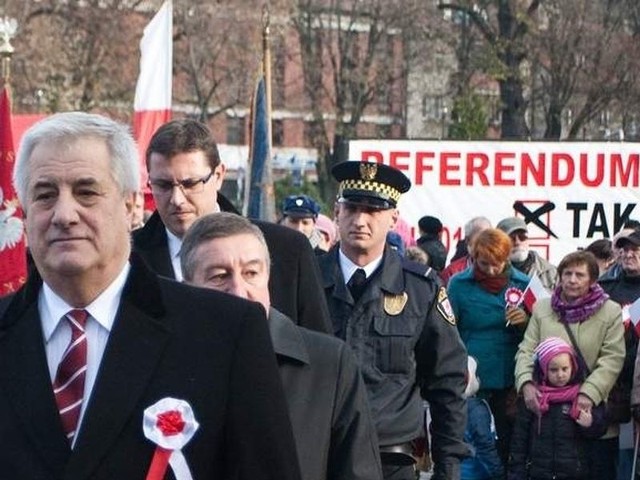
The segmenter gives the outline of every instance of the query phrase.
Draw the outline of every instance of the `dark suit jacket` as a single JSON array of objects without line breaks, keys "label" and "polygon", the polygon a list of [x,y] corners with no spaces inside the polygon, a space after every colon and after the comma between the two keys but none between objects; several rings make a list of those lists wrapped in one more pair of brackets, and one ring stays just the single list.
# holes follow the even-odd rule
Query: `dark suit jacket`
[{"label": "dark suit jacket", "polygon": [[382,475],[376,433],[371,419],[366,390],[354,358],[346,343],[334,337],[295,326],[291,320],[272,307],[269,314],[269,327],[287,400],[302,473],[303,480],[327,480],[338,479],[361,480],[382,480]]},{"label": "dark suit jacket", "polygon": [[0,321],[0,479],[104,479],[141,480],[145,477],[156,446],[143,435],[143,410],[164,397],[187,400],[201,426],[183,451],[195,479],[300,479],[286,406],[263,310],[256,304],[208,290],[198,289],[157,277],[148,270],[140,259],[132,258],[132,266],[75,447],[72,452],[64,435],[55,402],[48,370],[37,300],[42,283],[37,273],[30,275],[28,283],[13,296],[0,300],[0,311],[6,309]]},{"label": "dark suit jacket", "polygon": [[[283,226],[271,223],[251,220],[261,230],[267,243],[271,257],[271,269],[269,286],[271,302],[273,306],[285,314],[297,324],[316,331],[331,333],[329,312],[324,296],[316,259],[308,239],[298,232]],[[143,228],[133,232],[133,247],[154,271],[166,277],[175,278],[169,254],[166,231],[157,210]],[[222,195],[218,194],[221,210],[238,213],[234,208]]]}]

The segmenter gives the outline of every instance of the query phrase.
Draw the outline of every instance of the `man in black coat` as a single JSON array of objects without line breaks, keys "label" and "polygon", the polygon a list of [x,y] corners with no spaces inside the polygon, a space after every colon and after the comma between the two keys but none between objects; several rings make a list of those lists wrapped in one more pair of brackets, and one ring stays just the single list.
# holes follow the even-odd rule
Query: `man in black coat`
[{"label": "man in black coat", "polygon": [[186,282],[192,285],[213,289],[261,303],[268,313],[269,328],[288,405],[303,480],[382,480],[382,475],[375,431],[370,415],[365,388],[350,348],[342,341],[334,337],[297,326],[286,316],[270,305],[268,285],[270,261],[265,239],[260,229],[241,216],[224,212],[201,217],[185,234],[181,254],[181,263]]},{"label": "man in black coat", "polygon": [[[152,269],[161,275],[182,280],[179,255],[182,236],[195,220],[204,215],[221,211],[237,212],[228,200],[218,192],[222,185],[225,173],[225,167],[220,158],[216,144],[208,128],[195,120],[182,119],[169,122],[158,129],[152,138],[147,149],[146,158],[151,188],[157,209],[143,228],[133,232],[133,250],[140,254]],[[319,293],[321,286],[315,257],[307,239],[300,233],[272,223],[255,221],[256,225],[263,231],[271,252],[273,264],[271,279],[269,287],[274,305],[298,324],[317,331],[330,332],[327,304]]]},{"label": "man in black coat", "polygon": [[[14,171],[14,185],[26,215],[26,230],[35,267],[23,289],[0,301],[0,450],[1,479],[110,479],[175,478],[269,480],[285,478],[300,480],[289,419],[262,308],[243,300],[182,285],[149,272],[142,260],[130,255],[129,228],[139,177],[136,146],[126,127],[99,115],[71,112],[52,116],[32,127],[23,138]],[[152,463],[160,468],[155,477],[146,477]],[[159,461],[168,449],[169,463]]]}]

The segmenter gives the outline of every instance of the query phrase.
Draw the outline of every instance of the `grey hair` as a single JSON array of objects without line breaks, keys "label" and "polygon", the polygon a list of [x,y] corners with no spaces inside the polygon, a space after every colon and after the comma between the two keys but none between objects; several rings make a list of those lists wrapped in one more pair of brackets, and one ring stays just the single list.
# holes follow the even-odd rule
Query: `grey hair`
[{"label": "grey hair", "polygon": [[473,218],[467,222],[464,226],[464,234],[466,239],[470,239],[472,237],[480,231],[486,228],[491,228],[492,225],[489,219],[483,216],[479,216]]},{"label": "grey hair", "polygon": [[196,253],[199,246],[211,240],[246,234],[253,235],[264,247],[267,266],[268,271],[270,268],[269,250],[262,231],[248,220],[240,215],[226,212],[219,212],[206,215],[198,219],[185,233],[180,251],[180,259],[183,276],[186,281],[192,281],[199,259]]},{"label": "grey hair", "polygon": [[82,138],[91,137],[105,140],[111,156],[111,162],[110,169],[114,180],[123,194],[138,192],[140,185],[140,167],[137,146],[127,126],[101,115],[79,112],[65,112],[50,116],[40,121],[27,130],[22,138],[18,151],[13,173],[13,184],[20,202],[24,208],[27,204],[27,191],[30,178],[29,160],[35,148],[42,142],[69,142]]}]

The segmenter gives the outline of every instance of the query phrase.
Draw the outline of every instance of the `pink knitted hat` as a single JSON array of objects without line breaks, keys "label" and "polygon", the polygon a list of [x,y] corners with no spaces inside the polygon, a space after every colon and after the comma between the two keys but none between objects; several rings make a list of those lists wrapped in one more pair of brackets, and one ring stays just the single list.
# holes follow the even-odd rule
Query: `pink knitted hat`
[{"label": "pink knitted hat", "polygon": [[574,349],[563,339],[559,337],[549,337],[539,343],[535,350],[535,356],[540,368],[543,381],[546,379],[549,362],[556,356],[563,353],[567,353],[570,355],[573,367],[573,376],[575,376],[577,372],[578,366]]},{"label": "pink knitted hat", "polygon": [[316,228],[327,235],[330,245],[333,245],[336,241],[337,234],[336,231],[336,226],[333,220],[325,215],[319,214],[316,220]]}]

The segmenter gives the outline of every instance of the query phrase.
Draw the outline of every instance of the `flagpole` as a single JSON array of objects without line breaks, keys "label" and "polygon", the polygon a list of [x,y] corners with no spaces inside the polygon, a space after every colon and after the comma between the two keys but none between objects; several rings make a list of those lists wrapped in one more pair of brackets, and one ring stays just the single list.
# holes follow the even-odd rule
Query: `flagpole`
[{"label": "flagpole", "polygon": [[9,41],[14,37],[17,30],[17,21],[13,18],[5,16],[0,19],[0,48],[1,70],[3,86],[9,90],[10,82],[11,68],[10,70],[11,59],[15,50]]},{"label": "flagpole", "polygon": [[262,18],[263,34],[263,60],[262,64],[265,86],[266,110],[267,114],[267,143],[268,145],[267,156],[265,160],[263,181],[264,195],[262,205],[262,219],[272,222],[276,220],[275,207],[275,197],[272,170],[272,146],[271,97],[271,75],[270,36],[270,18],[268,4],[263,6]]}]

